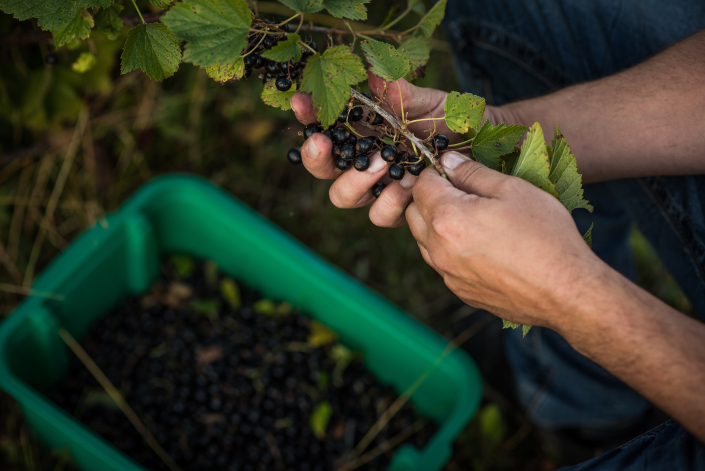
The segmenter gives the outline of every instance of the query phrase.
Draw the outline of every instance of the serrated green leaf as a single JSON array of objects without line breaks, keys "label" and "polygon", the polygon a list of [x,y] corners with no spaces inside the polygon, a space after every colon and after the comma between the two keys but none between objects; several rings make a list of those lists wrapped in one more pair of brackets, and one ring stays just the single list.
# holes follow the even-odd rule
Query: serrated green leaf
[{"label": "serrated green leaf", "polygon": [[390,82],[394,82],[407,75],[410,69],[410,60],[409,53],[403,49],[398,50],[392,45],[373,40],[368,40],[361,43],[361,47],[367,59],[371,66],[370,72]]},{"label": "serrated green leaf", "polygon": [[95,17],[95,30],[105,34],[108,39],[113,40],[117,39],[121,31],[124,24],[123,20],[120,18],[119,13],[122,11],[123,7],[119,5],[114,5],[110,8],[101,9]]},{"label": "serrated green leaf", "polygon": [[386,144],[389,145],[396,146],[396,143],[393,138],[386,136],[380,136],[380,140]]},{"label": "serrated green leaf", "polygon": [[315,407],[310,416],[310,427],[313,432],[319,439],[323,439],[325,437],[328,424],[332,414],[332,408],[329,402],[323,401]]},{"label": "serrated green leaf", "polygon": [[329,48],[322,54],[316,54],[310,58],[304,70],[301,89],[306,92],[311,93],[318,120],[324,126],[328,126],[334,123],[343,109],[350,96],[350,86],[354,85],[365,79],[367,75],[363,64],[358,56],[350,52],[348,46],[341,45]]},{"label": "serrated green leaf", "polygon": [[296,91],[296,83],[292,83],[292,86],[290,90],[283,92],[278,90],[275,85],[275,80],[271,80],[264,85],[261,97],[262,101],[267,105],[278,108],[285,111],[291,110],[291,98]]},{"label": "serrated green leaf", "polygon": [[447,0],[439,0],[419,22],[418,34],[426,38],[430,38],[432,35],[435,29],[441,22],[444,18]]},{"label": "serrated green leaf", "polygon": [[86,52],[82,52],[78,58],[72,65],[72,70],[73,70],[79,73],[84,73],[90,70],[97,62],[97,58],[93,54]]},{"label": "serrated green leaf", "polygon": [[525,140],[522,145],[519,156],[511,175],[519,177],[533,184],[538,187],[551,186],[552,184],[549,179],[550,166],[543,133],[540,125],[537,121],[530,128]]},{"label": "serrated green leaf", "polygon": [[170,33],[165,25],[158,23],[136,25],[130,30],[122,53],[121,74],[127,73],[138,68],[142,69],[152,79],[160,81],[173,75],[176,71],[181,61],[181,53],[178,42]]},{"label": "serrated green leaf", "polygon": [[183,60],[206,67],[211,66],[233,64],[247,44],[247,38],[252,19],[251,13],[245,0],[189,0],[174,5],[162,19],[175,37],[186,42]]},{"label": "serrated green leaf", "polygon": [[242,57],[238,57],[233,64],[222,66],[214,66],[206,67],[205,69],[208,76],[217,82],[224,83],[233,80],[239,80],[244,76],[245,70],[244,60]]},{"label": "serrated green leaf", "polygon": [[96,8],[94,7],[106,8],[110,7],[116,0],[77,0],[77,5],[78,3],[79,8]]},{"label": "serrated green leaf", "polygon": [[367,19],[367,9],[364,4],[371,2],[369,0],[323,0],[323,5],[331,15],[337,18],[344,18],[358,21]]},{"label": "serrated green leaf", "polygon": [[74,19],[59,29],[52,32],[56,49],[71,42],[75,37],[82,40],[88,38],[91,30],[94,25],[93,17],[85,10],[81,10]]},{"label": "serrated green leaf", "polygon": [[165,9],[169,7],[174,1],[175,0],[150,0],[150,3],[154,6],[158,8]]},{"label": "serrated green leaf", "polygon": [[531,329],[533,327],[530,325],[522,325],[522,331],[523,337],[525,337]]},{"label": "serrated green leaf", "polygon": [[510,321],[502,319],[503,325],[503,329],[509,329],[507,328],[515,329],[519,327],[521,325],[520,324]]},{"label": "serrated green leaf", "polygon": [[60,28],[73,20],[77,15],[79,10],[78,3],[74,0],[0,0],[0,10],[8,14],[12,15],[19,20],[26,20],[30,18],[37,18],[39,27],[44,30],[54,31]]},{"label": "serrated green leaf", "polygon": [[262,57],[278,62],[286,62],[292,59],[295,61],[299,61],[302,56],[301,46],[298,44],[300,40],[300,35],[293,33],[289,33],[287,39],[278,43],[278,44],[271,49],[262,53]]},{"label": "serrated green leaf", "polygon": [[278,0],[283,4],[293,10],[297,13],[314,13],[319,11],[323,9],[323,0]]},{"label": "serrated green leaf", "polygon": [[582,177],[578,172],[576,158],[571,152],[566,140],[562,135],[556,125],[552,144],[553,148],[550,154],[550,171],[549,178],[555,185],[556,190],[562,203],[571,213],[574,209],[583,208],[591,212],[594,208],[583,198]]},{"label": "serrated green leaf", "polygon": [[472,152],[475,159],[479,162],[495,170],[500,170],[501,166],[501,156],[510,153],[515,147],[526,131],[526,127],[521,125],[513,125],[507,126],[504,122],[494,127],[488,119],[482,126],[473,140],[471,146]]},{"label": "serrated green leaf", "polygon": [[419,37],[412,37],[404,41],[400,46],[400,48],[406,50],[409,54],[410,67],[412,72],[419,67],[426,64],[430,56],[430,44],[425,38]]},{"label": "serrated green leaf", "polygon": [[485,108],[485,99],[475,95],[468,93],[461,94],[457,92],[451,92],[446,99],[444,107],[446,125],[454,132],[464,134],[471,128],[478,126],[482,119]]},{"label": "serrated green leaf", "polygon": [[593,222],[586,232],[583,236],[583,239],[591,249],[592,247],[592,232],[594,224]]}]

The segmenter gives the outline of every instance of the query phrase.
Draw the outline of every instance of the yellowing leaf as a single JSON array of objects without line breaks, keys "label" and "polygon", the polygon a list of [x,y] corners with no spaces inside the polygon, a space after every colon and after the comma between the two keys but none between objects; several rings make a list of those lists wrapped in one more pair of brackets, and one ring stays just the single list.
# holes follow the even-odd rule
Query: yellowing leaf
[{"label": "yellowing leaf", "polygon": [[165,25],[157,23],[141,24],[134,27],[129,31],[127,40],[123,49],[121,69],[122,75],[138,68],[142,69],[148,76],[154,80],[160,81],[173,75],[176,71],[181,61],[181,53],[179,45],[175,38],[171,35]]},{"label": "yellowing leaf", "polygon": [[583,208],[592,211],[593,207],[583,198],[582,177],[578,172],[576,158],[571,152],[566,140],[562,135],[556,125],[554,136],[552,143],[553,148],[551,153],[549,178],[555,185],[556,190],[562,203],[571,213],[574,209]]},{"label": "yellowing leaf", "polygon": [[370,72],[390,82],[394,82],[407,75],[410,69],[410,62],[409,53],[403,49],[398,50],[392,45],[373,40],[362,41],[361,47],[367,59],[371,66]]},{"label": "yellowing leaf", "polygon": [[221,282],[220,286],[220,290],[221,294],[228,304],[234,309],[239,309],[242,305],[242,303],[239,289],[236,283],[232,279],[228,278],[224,278]]},{"label": "yellowing leaf", "polygon": [[205,69],[208,76],[217,82],[224,83],[233,80],[239,80],[244,76],[245,70],[244,60],[242,57],[238,57],[234,63],[228,65],[220,66],[219,65],[206,67]]},{"label": "yellowing leaf", "polygon": [[337,18],[344,18],[358,21],[367,19],[367,9],[364,5],[371,0],[323,0],[323,5],[331,15]]},{"label": "yellowing leaf", "polygon": [[464,134],[471,128],[478,126],[482,119],[485,108],[485,99],[469,93],[461,94],[457,92],[451,92],[447,97],[444,105],[445,115],[445,121],[449,128],[454,132]]},{"label": "yellowing leaf", "polygon": [[245,0],[187,0],[186,2],[175,4],[162,19],[163,23],[167,25],[176,38],[186,41],[183,60],[206,67],[210,66],[234,64],[247,44],[247,37],[252,20],[252,16]]},{"label": "yellowing leaf", "polygon": [[292,83],[290,90],[283,92],[278,90],[276,87],[274,78],[264,85],[261,96],[262,101],[267,105],[278,108],[285,111],[291,110],[291,98],[296,91],[296,83]]},{"label": "yellowing leaf", "polygon": [[310,416],[310,427],[313,432],[319,439],[323,439],[325,436],[329,421],[332,414],[332,407],[327,401],[323,401],[315,407]]},{"label": "yellowing leaf", "polygon": [[94,55],[87,52],[82,52],[78,58],[72,65],[72,70],[73,70],[79,73],[84,73],[91,69],[96,63],[97,59]]},{"label": "yellowing leaf", "polygon": [[308,339],[308,343],[313,347],[318,347],[336,342],[338,339],[338,334],[319,322],[315,321],[311,321],[310,326],[310,331]]},{"label": "yellowing leaf", "polygon": [[290,33],[286,40],[281,41],[271,49],[266,51],[262,55],[262,57],[278,62],[286,62],[292,59],[297,62],[302,56],[302,50],[300,45],[298,44],[300,40],[300,36],[294,33]]}]

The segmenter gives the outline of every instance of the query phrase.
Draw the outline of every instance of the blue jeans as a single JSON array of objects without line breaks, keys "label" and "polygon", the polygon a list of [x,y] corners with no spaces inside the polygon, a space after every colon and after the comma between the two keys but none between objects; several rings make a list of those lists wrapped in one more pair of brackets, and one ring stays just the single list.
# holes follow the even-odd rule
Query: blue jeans
[{"label": "blue jeans", "polygon": [[[450,0],[446,11],[445,30],[454,52],[461,84],[464,89],[485,97],[489,104],[498,105],[545,94],[562,87],[611,75],[643,61],[671,44],[705,28],[705,2],[688,0],[470,0]],[[585,186],[585,195],[596,211],[575,210],[574,217],[582,233],[593,223],[593,248],[600,257],[621,273],[634,281],[635,269],[628,241],[631,225],[635,223],[655,248],[663,262],[690,299],[698,316],[705,317],[705,176],[665,177],[654,176]],[[518,330],[506,332],[507,355],[512,368],[518,397],[532,420],[541,427],[557,430],[571,428],[609,429],[635,421],[651,406],[644,398],[593,362],[578,353],[556,333],[547,329],[534,328],[524,340]],[[617,449],[570,469],[575,470],[705,470],[705,447],[675,422],[670,421]]]}]

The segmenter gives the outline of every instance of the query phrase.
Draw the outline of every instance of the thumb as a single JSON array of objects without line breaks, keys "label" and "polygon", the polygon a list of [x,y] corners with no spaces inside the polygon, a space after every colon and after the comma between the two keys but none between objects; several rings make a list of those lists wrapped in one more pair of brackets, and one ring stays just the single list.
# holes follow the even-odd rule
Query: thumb
[{"label": "thumb", "polygon": [[467,193],[485,197],[489,197],[496,196],[499,191],[498,185],[510,177],[487,167],[459,153],[450,151],[443,154],[441,158],[441,163],[448,178],[455,187]]}]

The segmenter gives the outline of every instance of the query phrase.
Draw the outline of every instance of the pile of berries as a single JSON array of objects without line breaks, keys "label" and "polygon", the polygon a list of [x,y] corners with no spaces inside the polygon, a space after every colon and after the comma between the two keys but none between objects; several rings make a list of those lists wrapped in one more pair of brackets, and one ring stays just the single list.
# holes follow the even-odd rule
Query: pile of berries
[{"label": "pile of berries", "polygon": [[[209,268],[208,263],[197,263],[187,276],[170,262],[163,263],[164,277],[143,298],[128,298],[95,325],[81,344],[120,392],[167,452],[184,471],[262,471],[266,470],[331,471],[343,465],[349,453],[397,396],[392,388],[382,384],[367,371],[362,361],[351,355],[347,366],[340,364],[340,345],[333,340],[322,345],[311,340],[312,331],[320,327],[307,317],[291,311],[290,305],[263,300],[257,292],[238,285]],[[45,393],[49,398],[150,471],[168,470],[75,356],[64,380]],[[417,424],[420,418],[412,406],[407,403],[366,450],[370,450]],[[436,429],[429,421],[403,442],[423,447]],[[394,450],[379,455],[358,469],[385,470]],[[324,402],[331,411],[324,425],[315,425],[312,417]]]}]

